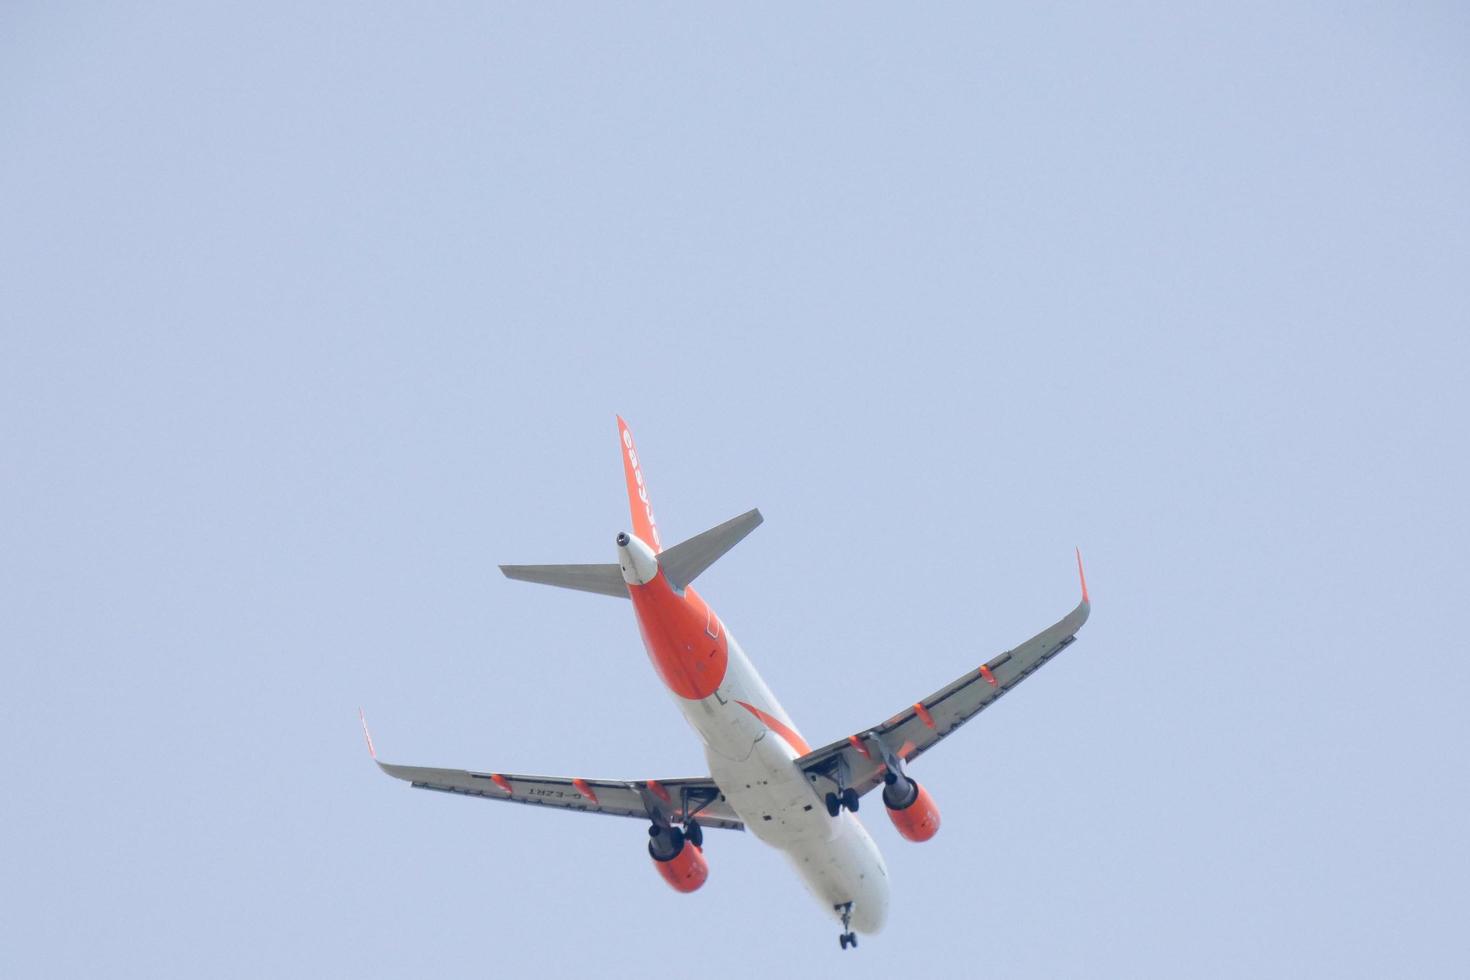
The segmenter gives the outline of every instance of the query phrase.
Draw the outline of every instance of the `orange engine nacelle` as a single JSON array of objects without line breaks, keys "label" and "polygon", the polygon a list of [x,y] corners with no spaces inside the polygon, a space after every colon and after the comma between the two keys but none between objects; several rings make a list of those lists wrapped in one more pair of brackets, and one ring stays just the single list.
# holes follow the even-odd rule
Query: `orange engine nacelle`
[{"label": "orange engine nacelle", "polygon": [[934,837],[940,826],[940,814],[936,804],[924,788],[916,782],[909,780],[913,792],[908,800],[900,805],[895,805],[898,801],[890,799],[889,788],[885,788],[884,799],[888,814],[894,826],[903,837],[913,842],[925,842]]},{"label": "orange engine nacelle", "polygon": [[682,893],[692,893],[704,885],[708,876],[708,864],[699,847],[686,841],[680,841],[681,845],[675,854],[668,858],[660,858],[654,845],[650,844],[650,855],[659,874],[672,888]]}]

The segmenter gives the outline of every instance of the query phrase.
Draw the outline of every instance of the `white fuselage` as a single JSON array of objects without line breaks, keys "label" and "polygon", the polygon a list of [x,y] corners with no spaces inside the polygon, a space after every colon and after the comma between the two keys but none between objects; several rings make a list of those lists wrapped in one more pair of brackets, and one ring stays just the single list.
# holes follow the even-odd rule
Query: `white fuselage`
[{"label": "white fuselage", "polygon": [[880,851],[856,815],[842,809],[836,818],[829,816],[821,794],[795,762],[800,754],[779,735],[739,703],[760,705],[789,728],[794,727],[734,638],[727,633],[729,660],[725,680],[714,695],[698,702],[674,697],[687,719],[703,739],[712,777],[753,835],[784,852],[813,895],[831,911],[852,902],[852,928],[862,933],[876,933],[885,923],[888,903],[888,873]]},{"label": "white fuselage", "polygon": [[[787,715],[718,617],[698,600],[704,611],[697,620],[712,644],[724,644],[725,662],[718,684],[707,684],[708,696],[685,697],[671,687],[674,700],[703,741],[711,775],[730,806],[757,838],[783,851],[810,890],[828,910],[839,916],[850,903],[851,929],[866,933],[878,932],[886,918],[889,891],[886,866],[875,843],[854,814],[840,809],[836,817],[829,815],[822,793],[795,761],[809,751]],[[655,554],[635,536],[618,549],[620,564],[629,587],[643,587],[659,578]],[[665,640],[654,640],[642,619],[645,642],[656,665],[672,656]]]}]

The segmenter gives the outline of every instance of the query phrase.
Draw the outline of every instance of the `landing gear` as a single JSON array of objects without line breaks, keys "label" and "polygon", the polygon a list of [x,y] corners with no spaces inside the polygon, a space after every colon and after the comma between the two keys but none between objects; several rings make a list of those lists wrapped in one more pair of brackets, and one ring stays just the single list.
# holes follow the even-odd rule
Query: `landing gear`
[{"label": "landing gear", "polygon": [[859,796],[855,789],[847,788],[838,793],[827,793],[824,800],[826,808],[830,816],[836,817],[843,808],[855,813],[859,810]]},{"label": "landing gear", "polygon": [[703,828],[696,820],[690,819],[682,829],[675,825],[660,826],[656,823],[650,826],[648,831],[654,850],[670,856],[677,855],[686,841],[696,847],[703,847]]},{"label": "landing gear", "polygon": [[850,946],[856,949],[858,942],[856,934],[850,930],[850,922],[852,910],[852,903],[848,902],[834,907],[840,913],[844,932],[839,936],[840,948],[845,950]]}]

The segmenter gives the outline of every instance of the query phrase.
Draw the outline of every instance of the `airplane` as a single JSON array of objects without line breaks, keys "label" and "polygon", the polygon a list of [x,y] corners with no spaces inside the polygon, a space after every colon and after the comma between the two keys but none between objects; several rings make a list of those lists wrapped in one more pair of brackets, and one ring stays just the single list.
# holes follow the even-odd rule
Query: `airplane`
[{"label": "airplane", "polygon": [[659,875],[677,892],[694,893],[708,880],[704,829],[745,830],[783,852],[813,895],[841,922],[840,948],[857,947],[857,933],[874,934],[884,926],[889,902],[888,871],[877,846],[857,816],[862,796],[881,787],[881,802],[898,833],[908,841],[927,842],[940,830],[940,812],[929,792],[909,774],[908,765],[1002,697],[1071,644],[1091,611],[1080,551],[1076,553],[1082,600],[1068,615],[1025,642],[994,657],[882,722],[812,750],[724,624],[691,583],[764,520],[754,509],[669,548],[662,547],[640,459],[627,423],[617,417],[632,530],[616,534],[616,563],[500,566],[507,578],[629,599],[653,668],[702,742],[710,773],[703,777],[630,780],[546,776],[397,765],[378,761],[364,714],[359,711],[369,752],[384,772],[422,789],[577,811],[630,817],[647,822],[648,852]]}]

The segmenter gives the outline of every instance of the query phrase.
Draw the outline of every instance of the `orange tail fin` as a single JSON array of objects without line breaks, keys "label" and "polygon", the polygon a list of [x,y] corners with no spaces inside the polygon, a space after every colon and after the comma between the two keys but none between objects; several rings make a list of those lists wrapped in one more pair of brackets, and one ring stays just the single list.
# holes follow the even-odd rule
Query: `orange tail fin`
[{"label": "orange tail fin", "polygon": [[643,475],[631,432],[623,419],[618,415],[617,420],[632,521],[632,532],[651,547],[655,553],[661,552],[662,547]]}]

